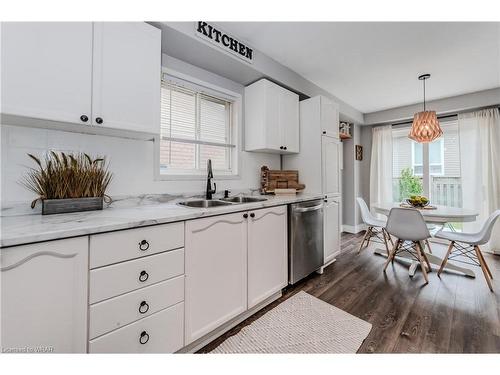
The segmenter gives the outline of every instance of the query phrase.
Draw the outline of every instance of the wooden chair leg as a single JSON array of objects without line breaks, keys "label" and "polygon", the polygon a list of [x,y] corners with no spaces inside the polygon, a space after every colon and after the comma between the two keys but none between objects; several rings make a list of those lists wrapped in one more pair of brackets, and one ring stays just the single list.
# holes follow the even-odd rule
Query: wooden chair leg
[{"label": "wooden chair leg", "polygon": [[489,279],[489,274],[487,270],[480,251],[478,246],[474,246],[475,251],[485,278],[490,290],[493,292],[493,290],[490,278]]},{"label": "wooden chair leg", "polygon": [[445,257],[444,257],[439,270],[438,273],[439,278],[440,276],[448,260],[449,255],[450,255],[452,250],[454,246],[454,241],[451,241],[446,254]]},{"label": "wooden chair leg", "polygon": [[430,254],[432,254],[432,250],[430,246],[430,244],[428,240],[425,240],[425,245],[426,245],[428,249]]},{"label": "wooden chair leg", "polygon": [[385,232],[388,239],[392,247],[393,245],[394,247],[394,241],[393,243],[392,237],[387,231],[385,228],[383,228],[384,232]]},{"label": "wooden chair leg", "polygon": [[386,232],[384,228],[381,229],[381,230],[383,237],[385,245],[386,250],[388,257],[390,254],[390,249],[389,251],[388,241],[386,237]]},{"label": "wooden chair leg", "polygon": [[398,239],[393,247],[393,248],[388,257],[385,263],[383,270],[384,274],[386,271],[386,269],[388,265],[391,261],[394,258],[399,246],[400,242],[400,240]]},{"label": "wooden chair leg", "polygon": [[373,230],[374,228],[373,227],[369,227],[368,230],[368,235],[366,239],[365,249],[366,248],[369,246],[371,237],[374,235]]},{"label": "wooden chair leg", "polygon": [[368,227],[366,231],[365,232],[364,236],[358,249],[358,254],[360,253],[363,247],[363,245],[369,235],[371,228],[372,227]]},{"label": "wooden chair leg", "polygon": [[429,261],[426,254],[425,253],[424,248],[419,241],[418,243],[417,241],[417,245],[419,248],[421,255],[425,262],[428,268],[428,272],[432,272],[432,269]]},{"label": "wooden chair leg", "polygon": [[419,262],[421,267],[422,273],[427,285],[429,282],[428,277],[426,269],[426,265],[423,258],[421,248],[420,243],[417,242],[416,247],[417,251],[416,251]]},{"label": "wooden chair leg", "polygon": [[481,257],[487,271],[490,277],[490,279],[493,279],[493,277],[488,265],[487,264],[483,254],[482,253],[481,249],[477,245],[478,251]]}]

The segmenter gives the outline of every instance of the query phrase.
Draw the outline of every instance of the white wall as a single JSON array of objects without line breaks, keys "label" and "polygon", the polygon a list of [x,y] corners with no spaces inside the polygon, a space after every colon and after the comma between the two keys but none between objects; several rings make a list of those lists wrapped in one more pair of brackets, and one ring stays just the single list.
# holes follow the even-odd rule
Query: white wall
[{"label": "white wall", "polygon": [[[460,112],[462,111],[471,110],[482,107],[500,105],[500,88],[495,88],[487,90],[435,100],[428,102],[426,106],[430,110],[434,110],[440,115]],[[381,111],[364,114],[364,124],[379,124],[391,122],[398,122],[413,118],[414,113],[422,111],[422,103],[418,103],[413,105],[393,108]]]},{"label": "white wall", "polygon": [[[27,202],[33,199],[34,195],[19,184],[28,166],[33,166],[26,154],[31,153],[42,156],[47,150],[80,151],[95,155],[104,155],[110,160],[110,168],[114,175],[109,191],[111,196],[134,195],[152,193],[202,193],[207,183],[203,180],[187,181],[157,181],[154,176],[154,143],[150,141],[128,139],[98,135],[91,135],[52,130],[13,126],[1,123],[1,204],[6,205],[16,202]],[[240,177],[232,180],[215,180],[219,191],[226,189],[234,190],[260,187],[260,166],[265,165],[273,169],[279,169],[279,156],[269,154],[240,152]],[[182,61],[164,56],[163,62],[170,68],[198,79],[238,93],[243,95],[244,89],[242,85],[186,63]],[[242,128],[239,133],[243,134]]]}]

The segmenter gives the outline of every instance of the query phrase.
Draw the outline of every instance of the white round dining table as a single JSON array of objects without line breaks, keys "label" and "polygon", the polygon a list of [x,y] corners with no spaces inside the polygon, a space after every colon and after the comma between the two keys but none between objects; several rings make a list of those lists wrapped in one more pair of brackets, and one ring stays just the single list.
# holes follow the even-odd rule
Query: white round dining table
[{"label": "white round dining table", "polygon": [[[435,209],[419,209],[426,223],[437,225],[443,227],[450,223],[465,222],[474,222],[477,218],[478,212],[468,209],[435,205]],[[401,207],[399,203],[394,202],[390,203],[377,203],[370,205],[375,212],[388,216],[392,207]],[[402,254],[401,256],[397,256],[396,260],[409,265],[409,273],[411,277],[414,275],[419,264],[412,259],[409,255]],[[474,272],[468,268],[458,266],[448,262],[444,270],[456,272],[463,274],[469,277],[475,277]],[[433,269],[439,269],[443,259],[426,251],[426,254]],[[379,255],[387,257],[387,254],[385,250],[378,249],[374,252]],[[453,230],[452,225],[449,229]]]}]

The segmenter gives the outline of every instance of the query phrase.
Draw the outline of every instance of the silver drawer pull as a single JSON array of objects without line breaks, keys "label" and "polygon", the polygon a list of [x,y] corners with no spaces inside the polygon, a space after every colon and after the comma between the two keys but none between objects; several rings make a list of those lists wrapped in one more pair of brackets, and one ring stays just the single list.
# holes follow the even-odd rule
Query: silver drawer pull
[{"label": "silver drawer pull", "polygon": [[144,282],[148,280],[149,276],[149,274],[145,271],[144,270],[140,272],[139,279],[140,282]]},{"label": "silver drawer pull", "polygon": [[149,341],[149,334],[145,331],[143,331],[140,335],[139,342],[144,345],[145,344]]},{"label": "silver drawer pull", "polygon": [[139,312],[142,314],[145,314],[149,309],[149,305],[146,301],[142,301],[140,304],[139,308]]},{"label": "silver drawer pull", "polygon": [[141,251],[145,251],[149,249],[150,245],[148,241],[144,239],[145,240],[142,240],[139,244],[139,248]]}]

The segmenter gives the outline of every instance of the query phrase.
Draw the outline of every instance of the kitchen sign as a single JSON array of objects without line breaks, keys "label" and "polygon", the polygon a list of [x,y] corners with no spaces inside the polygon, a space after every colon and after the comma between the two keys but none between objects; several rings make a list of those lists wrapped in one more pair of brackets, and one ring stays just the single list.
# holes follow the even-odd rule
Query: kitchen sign
[{"label": "kitchen sign", "polygon": [[221,30],[217,27],[204,21],[198,21],[195,25],[195,34],[207,41],[217,46],[223,50],[242,59],[247,62],[252,63],[253,57],[253,49]]}]

